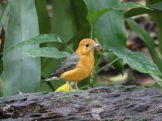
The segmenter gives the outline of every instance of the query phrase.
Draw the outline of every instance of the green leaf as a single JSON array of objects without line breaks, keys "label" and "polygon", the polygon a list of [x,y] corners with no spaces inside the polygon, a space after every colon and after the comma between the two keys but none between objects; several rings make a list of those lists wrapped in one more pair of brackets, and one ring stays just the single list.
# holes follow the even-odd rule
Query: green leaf
[{"label": "green leaf", "polygon": [[133,2],[125,2],[121,4],[117,7],[115,8],[120,9],[134,8],[142,8],[151,9],[146,6],[144,6],[140,4]]},{"label": "green leaf", "polygon": [[155,9],[162,10],[162,2],[160,2],[158,1],[160,0],[156,1],[152,4],[149,4],[148,7]]},{"label": "green leaf", "polygon": [[71,5],[74,15],[73,13],[75,21],[77,27],[77,31],[73,34],[75,35],[66,43],[71,44],[72,42],[73,46],[73,48],[75,51],[78,46],[78,42],[79,43],[81,39],[86,38],[90,36],[90,29],[91,31],[90,25],[87,19],[87,15],[88,11],[86,6],[83,0],[71,0]]},{"label": "green leaf", "polygon": [[152,12],[152,10],[150,10],[143,8],[134,8],[132,9],[131,9],[125,12],[125,18],[129,18],[130,17],[139,15],[144,14],[150,12]]},{"label": "green leaf", "polygon": [[74,15],[75,14],[73,8],[71,4],[71,0],[54,0],[52,1],[53,3],[53,17],[51,22],[52,26],[52,32],[56,34],[58,34],[65,38],[67,39],[65,40],[70,40],[77,32],[77,27]]},{"label": "green leaf", "polygon": [[94,24],[100,16],[101,16],[107,12],[111,11],[112,10],[114,9],[110,8],[103,8],[105,9],[97,10],[96,10],[90,13],[88,13],[87,18],[91,24]]},{"label": "green leaf", "polygon": [[126,18],[139,15],[144,14],[152,14],[157,13],[155,14],[160,13],[162,12],[162,6],[161,8],[162,2],[158,2],[158,3],[146,6],[136,7],[127,11],[125,14],[125,16]]},{"label": "green leaf", "polygon": [[68,53],[63,51],[59,51],[59,50],[53,47],[45,47],[41,48],[36,48],[28,50],[27,53],[28,54],[33,57],[43,57],[54,58],[58,59],[59,58],[64,58],[68,56],[70,54]]},{"label": "green leaf", "polygon": [[154,60],[155,64],[157,64],[157,65],[161,71],[162,73],[162,65],[161,61],[162,61],[159,57],[156,50],[155,51],[154,40],[150,37],[149,33],[148,33],[142,28],[133,20],[131,19],[127,19],[127,22],[132,30],[136,33],[137,33],[137,34],[144,42],[148,47],[148,48],[153,60]]},{"label": "green leaf", "polygon": [[58,34],[65,38],[66,38],[66,42],[67,44],[71,44],[72,43],[75,50],[77,48],[78,44],[81,39],[89,37],[90,33],[90,27],[89,23],[87,19],[87,8],[83,0],[53,0],[53,17],[51,22],[52,24],[52,32],[56,34]]},{"label": "green leaf", "polygon": [[[92,18],[95,19],[88,22],[95,21],[96,21],[94,25],[91,22],[92,31],[92,35],[94,35],[94,38],[97,38],[102,46],[103,48],[103,50],[107,50],[107,48],[114,46],[126,46],[126,35],[124,19],[124,11],[122,10],[116,10],[116,9],[109,12],[106,12],[107,8],[115,8],[121,4],[119,0],[84,0],[87,6],[89,14],[89,16],[93,14],[94,15],[96,15],[97,16]],[[116,67],[121,67],[123,66],[115,65],[117,66],[113,65]],[[105,11],[99,12],[96,11],[100,11],[103,10]],[[122,68],[121,69],[117,68],[117,69],[121,70]],[[97,21],[95,20],[98,19]],[[114,56],[116,55],[112,55]],[[115,57],[111,57],[113,58]],[[110,61],[112,61],[111,59]],[[101,14],[98,14],[99,13]]]},{"label": "green leaf", "polygon": [[151,75],[155,78],[156,77],[158,78],[157,83],[161,85],[162,87],[162,77],[161,79],[162,74],[157,66],[151,62],[149,60],[145,55],[139,52],[133,52],[128,49],[127,49],[123,47],[115,47],[108,49],[120,58],[124,60],[131,68],[138,70],[138,71],[143,73],[147,73]]},{"label": "green leaf", "polygon": [[141,8],[135,8],[131,9],[126,12],[125,13],[125,18],[129,18],[130,17],[144,14],[148,14],[161,13],[161,10],[153,9],[143,8],[139,7]]},{"label": "green leaf", "polygon": [[[162,33],[161,35],[162,31],[162,12],[153,12],[155,13],[151,13],[149,14],[153,20],[155,22],[158,29],[158,34],[159,48],[159,49],[162,56]],[[161,7],[162,1],[162,0],[147,0],[146,3],[146,5],[157,10],[162,10],[162,5]]]},{"label": "green leaf", "polygon": [[38,17],[39,23],[39,29],[41,34],[44,33],[50,33],[51,31],[50,19],[48,14],[47,7],[47,1],[45,0],[35,0]]},{"label": "green leaf", "polygon": [[111,51],[117,55],[117,56],[121,58],[133,68],[143,73],[147,73],[152,74],[159,73],[160,75],[160,71],[155,64],[151,63],[147,57],[143,54],[139,52],[133,52],[125,48],[111,48],[110,51]]},{"label": "green leaf", "polygon": [[13,49],[18,48],[23,46],[32,45],[44,43],[49,42],[54,42],[63,43],[63,39],[57,35],[53,34],[43,34],[36,36],[32,38],[31,38],[28,40],[22,42],[18,42],[20,43],[14,45],[7,48],[6,47],[3,53],[5,53],[12,50]]},{"label": "green leaf", "polygon": [[[95,35],[102,45],[104,49],[108,48],[110,46],[114,46],[118,45],[121,46],[125,46],[126,44],[125,26],[124,21],[124,14],[122,10],[113,10],[113,11],[105,13],[104,15],[100,17],[99,15],[100,14],[95,14],[98,16],[93,18],[101,17],[98,20],[95,24],[92,31],[93,31],[94,35]],[[107,10],[107,8],[115,8],[115,7],[120,5],[120,4],[119,0],[104,0],[100,1],[96,0],[84,0],[87,6],[89,13],[97,12],[98,9],[99,11],[103,9]],[[89,15],[90,17],[90,14]]]},{"label": "green leaf", "polygon": [[94,24],[97,20],[97,19],[103,15],[104,14],[113,10],[124,10],[128,8],[138,8],[151,9],[147,7],[133,2],[124,2],[126,3],[122,3],[114,7],[101,9],[102,10],[96,10],[91,12],[91,11],[88,13],[87,18],[91,24]]},{"label": "green leaf", "polygon": [[156,80],[157,84],[155,86],[159,88],[162,87],[162,75],[152,74],[150,75]]},{"label": "green leaf", "polygon": [[[33,58],[26,55],[25,52],[26,51],[34,47],[38,47],[38,43],[37,45],[24,46],[13,50],[3,55],[3,72],[2,76],[3,86],[3,95],[5,96],[12,95],[17,93],[17,91],[26,92],[34,92],[38,89],[40,82],[40,76],[41,72],[40,67],[40,59],[38,58]],[[26,40],[30,39],[31,37],[36,36],[39,34],[37,15],[36,13],[35,4],[33,0],[10,0],[9,3],[10,13],[8,26],[7,31],[7,35],[4,47],[5,51],[8,48]]]}]

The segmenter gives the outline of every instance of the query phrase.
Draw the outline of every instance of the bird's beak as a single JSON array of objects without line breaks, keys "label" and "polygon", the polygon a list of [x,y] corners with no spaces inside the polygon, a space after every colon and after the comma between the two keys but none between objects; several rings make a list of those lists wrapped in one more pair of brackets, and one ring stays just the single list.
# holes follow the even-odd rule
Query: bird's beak
[{"label": "bird's beak", "polygon": [[97,48],[101,46],[100,44],[95,44],[91,47],[96,48]]}]

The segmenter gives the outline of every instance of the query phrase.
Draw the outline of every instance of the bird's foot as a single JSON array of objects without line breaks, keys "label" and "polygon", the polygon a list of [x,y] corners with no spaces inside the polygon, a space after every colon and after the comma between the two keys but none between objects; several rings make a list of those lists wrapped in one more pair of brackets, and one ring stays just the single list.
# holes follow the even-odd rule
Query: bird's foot
[{"label": "bird's foot", "polygon": [[69,84],[69,90],[71,91],[75,91],[79,90],[78,85],[77,87],[77,82],[68,82]]}]

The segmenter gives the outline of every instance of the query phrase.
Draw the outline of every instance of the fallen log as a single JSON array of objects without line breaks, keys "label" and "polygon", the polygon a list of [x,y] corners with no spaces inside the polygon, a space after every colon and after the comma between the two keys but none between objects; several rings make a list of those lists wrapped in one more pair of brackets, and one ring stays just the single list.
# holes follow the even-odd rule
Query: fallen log
[{"label": "fallen log", "polygon": [[29,93],[21,94],[9,97],[4,97],[0,98],[0,120],[7,121],[48,121],[64,121],[75,120],[82,121],[86,120],[91,121],[99,120],[112,121],[123,121],[127,120],[132,121],[158,121],[162,120],[162,90],[154,88],[146,88],[135,86],[113,86],[111,87],[98,87],[87,90],[68,92],[61,92],[57,93],[49,92]]}]

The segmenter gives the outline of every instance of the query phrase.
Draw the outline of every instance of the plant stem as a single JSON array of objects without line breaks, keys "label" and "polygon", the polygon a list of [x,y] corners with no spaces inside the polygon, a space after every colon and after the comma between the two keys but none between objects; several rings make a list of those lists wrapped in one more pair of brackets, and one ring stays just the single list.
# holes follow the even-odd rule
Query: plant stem
[{"label": "plant stem", "polygon": [[115,62],[121,58],[117,58],[115,59],[110,63],[102,67],[95,72],[96,73],[97,73],[106,68],[110,66]]}]

